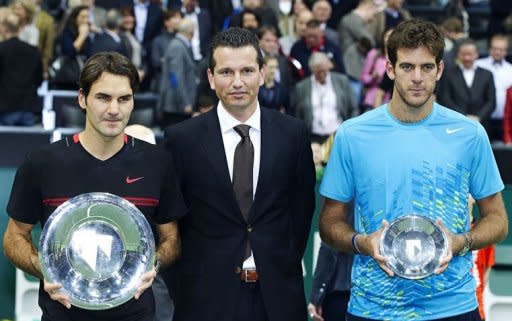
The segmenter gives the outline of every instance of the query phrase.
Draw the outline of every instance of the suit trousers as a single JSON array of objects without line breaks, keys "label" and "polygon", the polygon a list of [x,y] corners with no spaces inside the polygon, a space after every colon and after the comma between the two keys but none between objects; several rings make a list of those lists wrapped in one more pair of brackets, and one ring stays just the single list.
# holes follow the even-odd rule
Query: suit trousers
[{"label": "suit trousers", "polygon": [[264,306],[263,299],[259,284],[258,282],[252,283],[246,283],[241,280],[240,294],[239,292],[238,303],[235,312],[235,321],[267,321],[269,320]]}]

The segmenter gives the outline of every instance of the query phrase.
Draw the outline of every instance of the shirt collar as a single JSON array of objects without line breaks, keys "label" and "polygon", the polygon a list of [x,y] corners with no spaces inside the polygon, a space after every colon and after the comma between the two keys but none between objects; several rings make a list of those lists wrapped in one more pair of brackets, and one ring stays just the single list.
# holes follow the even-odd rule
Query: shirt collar
[{"label": "shirt collar", "polygon": [[223,105],[220,100],[217,107],[217,113],[219,120],[220,125],[222,134],[224,134],[230,130],[234,127],[241,124],[245,124],[258,131],[262,130],[261,129],[261,112],[259,102],[255,111],[248,120],[243,123],[238,120],[228,113],[228,112]]},{"label": "shirt collar", "polygon": [[472,64],[474,65],[472,67],[468,69],[463,66],[463,64],[459,63],[458,65],[461,70],[464,71],[475,71],[477,67],[476,64]]},{"label": "shirt collar", "polygon": [[331,83],[331,73],[329,72],[326,77],[326,80],[324,84],[322,84],[315,79],[314,75],[311,75],[313,84],[316,86],[322,86],[320,87],[329,86]]}]

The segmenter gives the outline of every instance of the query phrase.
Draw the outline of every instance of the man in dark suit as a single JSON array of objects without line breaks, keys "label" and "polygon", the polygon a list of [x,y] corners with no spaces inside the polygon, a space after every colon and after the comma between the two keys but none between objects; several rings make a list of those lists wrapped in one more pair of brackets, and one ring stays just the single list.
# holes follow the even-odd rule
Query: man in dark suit
[{"label": "man in dark suit", "polygon": [[179,274],[176,293],[176,321],[306,321],[306,310],[301,261],[307,241],[314,207],[315,173],[307,129],[303,123],[289,116],[259,106],[257,98],[259,88],[263,83],[264,64],[257,37],[253,32],[239,28],[231,28],[213,37],[208,74],[209,82],[220,100],[218,106],[209,112],[174,126],[166,130],[166,145],[176,158],[175,164],[188,213],[179,223],[182,242],[182,256],[177,268]]},{"label": "man in dark suit", "polygon": [[199,61],[207,55],[209,45],[211,40],[212,32],[212,24],[210,14],[207,9],[201,8],[200,9],[198,0],[184,0],[181,8],[181,12],[184,18],[187,18],[194,22],[195,28],[194,38],[192,40],[192,48],[194,56],[194,60]]},{"label": "man in dark suit", "polygon": [[117,9],[111,9],[107,12],[104,31],[96,35],[92,43],[91,48],[91,55],[101,52],[106,51],[114,51],[119,53],[125,56],[128,56],[128,51],[119,34],[121,21],[121,15]]},{"label": "man in dark suit", "polygon": [[463,114],[480,122],[485,126],[489,118],[495,107],[495,87],[492,73],[485,69],[476,66],[475,62],[478,57],[478,53],[476,43],[470,39],[464,39],[459,45],[457,51],[457,63],[444,73],[439,87],[438,100],[442,105],[447,106]]}]

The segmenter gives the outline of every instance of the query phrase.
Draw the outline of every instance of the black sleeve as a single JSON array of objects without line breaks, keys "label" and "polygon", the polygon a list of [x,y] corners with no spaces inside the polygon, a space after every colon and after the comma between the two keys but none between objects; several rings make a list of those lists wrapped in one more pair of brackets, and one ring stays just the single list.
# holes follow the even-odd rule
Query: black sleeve
[{"label": "black sleeve", "polygon": [[25,223],[34,225],[38,223],[43,212],[42,203],[42,198],[39,181],[39,174],[30,158],[28,158],[17,170],[7,207],[7,214],[13,219]]}]

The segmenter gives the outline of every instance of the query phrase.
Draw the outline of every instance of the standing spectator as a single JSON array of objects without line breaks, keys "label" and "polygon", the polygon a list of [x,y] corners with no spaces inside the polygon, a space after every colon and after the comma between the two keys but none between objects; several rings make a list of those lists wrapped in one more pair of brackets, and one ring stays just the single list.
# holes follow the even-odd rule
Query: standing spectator
[{"label": "standing spectator", "polygon": [[[481,125],[435,102],[435,87],[443,72],[444,37],[434,23],[412,18],[399,24],[390,36],[388,44],[388,74],[394,81],[394,93],[390,103],[344,123],[337,131],[334,144],[319,191],[326,199],[320,215],[319,226],[322,240],[336,249],[348,253],[355,253],[352,271],[351,294],[346,321],[375,320],[479,320],[474,278],[470,272],[472,267],[471,250],[483,248],[507,238],[508,220],[501,192],[504,187],[489,141]],[[409,213],[414,213],[435,220],[445,231],[449,245],[447,255],[440,259],[440,267],[430,276],[419,281],[398,277],[387,264],[387,259],[380,253],[379,244],[384,229],[393,221]],[[474,195],[479,207],[480,218],[471,229],[467,207],[469,194]],[[354,202],[354,226],[348,220],[350,202]]]},{"label": "standing spectator", "polygon": [[333,133],[334,133],[341,123],[357,114],[358,108],[353,96],[348,78],[344,75],[335,72],[331,72],[332,67],[332,63],[327,55],[321,52],[314,52],[309,59],[309,65],[312,75],[296,84],[294,92],[292,95],[292,105],[298,118],[303,120],[311,134],[311,141],[322,143]]},{"label": "standing spectator", "polygon": [[35,11],[36,9],[35,5],[34,0],[14,0],[11,5],[14,13],[18,16],[20,25],[20,31],[18,37],[20,40],[24,41],[33,46],[37,47],[39,40],[39,31],[36,26],[34,22]]},{"label": "standing spectator", "polygon": [[124,44],[127,49],[128,57],[132,63],[137,69],[139,73],[139,77],[142,79],[145,79],[147,75],[147,66],[144,58],[146,53],[142,45],[133,33],[135,29],[135,18],[133,8],[129,7],[125,7],[121,9],[121,26],[120,35],[122,40]]},{"label": "standing spectator", "polygon": [[80,5],[73,8],[68,17],[61,35],[61,54],[73,58],[79,55],[87,58],[91,55],[92,35],[89,24],[89,14],[87,6]]},{"label": "standing spectator", "polygon": [[340,321],[345,319],[348,304],[350,297],[351,273],[352,267],[353,255],[348,253],[339,252],[322,242],[319,251],[315,271],[313,277],[311,292],[309,298],[308,310],[310,317],[313,321]]},{"label": "standing spectator", "polygon": [[324,31],[321,29],[319,20],[314,20],[309,21],[306,26],[305,37],[297,41],[293,46],[291,50],[290,56],[297,60],[302,66],[304,77],[308,77],[311,73],[308,64],[310,56],[314,52],[323,52],[330,58],[333,65],[333,70],[341,73],[345,73],[345,70],[340,49],[334,44],[324,37]]},{"label": "standing spectator", "polygon": [[192,41],[192,49],[195,61],[199,61],[206,57],[208,52],[208,47],[211,41],[212,29],[212,24],[210,14],[207,9],[199,7],[199,3],[198,0],[183,0],[182,5],[181,12],[184,18],[186,18],[193,22],[195,27],[194,35]]},{"label": "standing spectator", "polygon": [[306,26],[309,21],[313,19],[313,15],[311,11],[307,9],[304,9],[299,12],[296,15],[293,32],[286,36],[279,38],[279,43],[282,51],[284,55],[289,56],[292,47],[297,41],[301,39],[305,36]]},{"label": "standing spectator", "polygon": [[469,28],[470,30],[469,21],[469,15],[465,7],[466,0],[449,0],[445,6],[443,10],[447,18],[448,17],[456,17],[461,21],[462,25],[462,31],[465,38],[469,37]]},{"label": "standing spectator", "polygon": [[55,32],[55,28],[54,21],[53,17],[40,7],[41,0],[36,0],[36,6],[35,23],[39,33],[38,48],[40,52],[42,57],[44,76],[45,79],[48,78],[48,69],[49,63],[53,57]]},{"label": "standing spectator", "polygon": [[505,103],[507,89],[512,85],[512,64],[505,60],[508,51],[509,43],[508,36],[496,34],[491,38],[489,48],[489,57],[478,59],[475,65],[484,68],[492,72],[494,81],[496,97],[495,100],[496,104],[494,110],[491,115],[489,121],[489,134],[491,141],[501,141],[503,136],[503,118]]},{"label": "standing spectator", "polygon": [[276,75],[279,69],[279,64],[276,56],[266,55],[264,58],[265,67],[264,80],[264,84],[260,87],[258,95],[258,100],[263,107],[276,110],[284,113],[289,111],[289,96],[288,91],[280,82],[276,80]]},{"label": "standing spectator", "polygon": [[158,112],[160,116],[164,113],[181,113],[192,114],[195,105],[197,93],[197,77],[196,66],[191,49],[191,43],[195,29],[194,23],[186,18],[181,20],[176,36],[170,41],[165,53],[162,67],[162,71],[160,83],[160,96],[158,104]]},{"label": "standing spectator", "polygon": [[170,40],[174,38],[178,29],[179,24],[182,18],[180,10],[175,9],[169,9],[163,12],[163,22],[164,28],[162,32],[153,40],[151,56],[152,64],[154,68],[154,74],[153,78],[152,91],[159,92],[159,85],[163,60],[164,55],[170,41]]},{"label": "standing spectator", "polygon": [[32,126],[34,123],[34,117],[33,112],[39,112],[42,106],[38,106],[37,89],[41,83],[43,74],[42,69],[42,60],[37,48],[26,43],[18,38],[19,29],[20,27],[18,15],[11,13],[0,21],[4,34],[5,40],[0,43],[0,125],[5,125],[12,126],[16,125],[25,126]]},{"label": "standing spectator", "polygon": [[332,12],[332,8],[330,3],[326,0],[318,0],[314,2],[312,8],[313,18],[321,22],[321,27],[324,31],[324,36],[328,39],[334,44],[340,48],[339,38],[337,31],[328,27],[327,23],[331,16]]},{"label": "standing spectator", "polygon": [[307,243],[314,206],[315,174],[311,149],[305,125],[297,119],[263,107],[257,101],[258,90],[263,83],[263,60],[256,35],[242,28],[231,28],[213,37],[208,74],[211,87],[215,90],[220,100],[219,104],[209,112],[181,123],[166,130],[166,145],[173,154],[181,188],[189,211],[179,223],[183,257],[177,266],[179,273],[177,288],[175,321],[263,321],[307,321],[301,261]]},{"label": "standing spectator", "polygon": [[[386,48],[387,41],[393,29],[389,29],[383,33],[379,42],[379,47],[370,50],[367,55],[365,61],[362,73],[361,74],[361,82],[365,85],[366,91],[362,104],[365,110],[372,109],[379,106],[376,101],[376,96],[379,86],[383,79],[386,72],[387,55]],[[389,96],[383,99],[389,100]]]},{"label": "standing spectator", "polygon": [[116,9],[110,9],[107,13],[105,27],[102,32],[98,33],[95,37],[92,43],[91,48],[92,55],[93,54],[105,51],[112,51],[117,52],[127,57],[128,57],[128,51],[125,45],[120,36],[120,32],[121,18],[120,12]]},{"label": "standing spectator", "polygon": [[372,47],[375,45],[376,39],[370,29],[370,23],[374,21],[377,10],[377,6],[373,0],[361,0],[356,8],[342,18],[338,26],[338,34],[342,52],[349,48],[353,44],[363,37],[371,40]]},{"label": "standing spectator", "polygon": [[396,27],[399,23],[406,20],[411,19],[411,14],[407,10],[403,8],[403,4],[405,0],[386,0],[387,5],[384,10],[382,10],[375,15],[375,18],[369,28],[372,33],[374,39],[380,39],[385,30]]},{"label": "standing spectator", "polygon": [[481,123],[488,128],[488,120],[495,107],[495,87],[492,73],[486,69],[477,66],[475,63],[478,57],[477,47],[475,42],[471,39],[466,39],[460,43],[457,52],[457,60],[459,64],[446,71],[443,76],[440,83],[438,97],[438,101],[442,104],[451,108]]},{"label": "standing spectator", "polygon": [[[145,66],[145,73],[141,83],[140,91],[146,91],[150,89],[150,87],[153,75],[153,66],[151,62],[151,47],[153,39],[160,33],[163,19],[163,10],[159,4],[150,0],[121,0],[121,12],[123,12],[123,8],[128,8],[132,9],[135,24],[133,32],[135,37],[144,49],[141,64]],[[141,68],[138,65],[137,68]]]},{"label": "standing spectator", "polygon": [[463,31],[463,27],[462,22],[459,18],[455,17],[450,17],[443,21],[441,25],[441,29],[444,35],[445,45],[445,51],[443,61],[444,61],[445,69],[451,69],[456,63],[457,50],[461,42],[468,37]]}]

